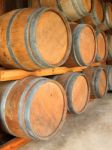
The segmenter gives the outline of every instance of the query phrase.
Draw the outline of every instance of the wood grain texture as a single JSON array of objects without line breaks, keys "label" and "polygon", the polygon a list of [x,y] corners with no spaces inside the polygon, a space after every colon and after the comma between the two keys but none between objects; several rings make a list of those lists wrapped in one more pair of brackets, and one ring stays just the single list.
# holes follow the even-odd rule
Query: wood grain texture
[{"label": "wood grain texture", "polygon": [[[71,68],[63,67],[57,67],[59,68],[54,68],[42,69],[36,70],[38,71],[30,72],[26,71],[17,69],[10,70],[6,70],[2,68],[0,71],[0,81],[5,81],[16,80],[24,78],[30,76],[37,76],[35,77],[46,76],[54,75],[63,74],[69,72],[79,72],[88,67],[75,67]],[[99,66],[102,64],[100,63],[96,63],[92,64],[92,66]]]}]

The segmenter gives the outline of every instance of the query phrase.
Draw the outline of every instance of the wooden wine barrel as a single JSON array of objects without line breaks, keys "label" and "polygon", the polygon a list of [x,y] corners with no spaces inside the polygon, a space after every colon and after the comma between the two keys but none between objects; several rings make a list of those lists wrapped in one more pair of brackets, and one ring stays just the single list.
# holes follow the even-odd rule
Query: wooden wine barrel
[{"label": "wooden wine barrel", "polygon": [[94,60],[96,56],[96,37],[95,32],[91,25],[83,24],[76,25],[76,23],[71,23],[70,25],[73,33],[72,50],[70,55],[68,59],[65,64],[67,67],[82,66],[87,66],[91,64]]},{"label": "wooden wine barrel", "polygon": [[106,70],[100,67],[95,67],[97,68],[89,68],[84,70],[83,72],[87,77],[90,83],[91,90],[91,94],[89,95],[91,95],[91,99],[97,98],[101,98],[106,95],[108,83],[107,82],[107,77]]},{"label": "wooden wine barrel", "polygon": [[40,6],[55,7],[61,10],[66,15],[68,19],[73,21],[78,20],[83,17],[87,15],[91,10],[92,6],[92,2],[91,1],[93,0],[30,0],[31,3],[29,5],[33,7],[38,7],[40,4]]},{"label": "wooden wine barrel", "polygon": [[64,90],[62,86],[57,82],[49,79],[43,78],[37,78],[29,77],[21,80],[15,81],[13,81],[9,83],[1,83],[0,86],[0,114],[2,126],[4,127],[6,131],[12,135],[19,137],[26,137],[31,138],[36,140],[39,139],[45,140],[56,134],[58,130],[62,127],[63,123],[65,120],[67,110],[66,95]]},{"label": "wooden wine barrel", "polygon": [[110,2],[106,3],[105,12],[105,17],[103,23],[98,27],[102,30],[105,31],[111,29],[112,29],[112,3],[108,3]]},{"label": "wooden wine barrel", "polygon": [[107,65],[106,69],[107,73],[108,85],[108,91],[112,91],[112,66],[111,65]]},{"label": "wooden wine barrel", "polygon": [[[90,94],[90,89],[88,81],[85,75],[80,73],[67,73],[63,75],[61,75],[54,77],[55,80],[62,84],[62,85],[66,91],[67,95],[68,105],[68,111],[72,113],[79,114],[84,111],[88,103]],[[81,95],[80,93],[81,91]]]},{"label": "wooden wine barrel", "polygon": [[41,7],[40,4],[39,0],[28,0],[28,6],[32,8],[37,8]]},{"label": "wooden wine barrel", "polygon": [[61,13],[54,9],[50,8],[41,8],[37,10],[35,9],[29,8],[25,8],[27,9],[21,9],[12,11],[0,17],[0,34],[1,32],[0,41],[0,64],[5,67],[12,68],[21,68],[27,70],[35,70],[41,68],[56,67],[62,65],[67,59],[69,55],[71,47],[71,34],[70,30],[69,25],[66,20]]},{"label": "wooden wine barrel", "polygon": [[112,60],[112,35],[108,33],[106,34],[107,40],[107,47],[108,55],[107,59],[110,60]]},{"label": "wooden wine barrel", "polygon": [[70,1],[64,0],[58,0],[58,5],[61,10],[62,10],[69,20],[74,21],[78,20],[87,15],[89,15],[87,14],[91,11],[92,5],[92,0],[68,0]]},{"label": "wooden wine barrel", "polygon": [[104,18],[103,7],[101,0],[92,0],[92,10],[90,14],[82,19],[82,22],[85,23],[90,24],[96,26],[102,23]]},{"label": "wooden wine barrel", "polygon": [[96,61],[100,62],[104,62],[102,61],[106,60],[107,56],[107,41],[106,43],[107,39],[106,41],[106,36],[104,32],[102,31],[103,32],[99,31],[96,31],[96,35],[97,45],[97,50],[96,57]]}]

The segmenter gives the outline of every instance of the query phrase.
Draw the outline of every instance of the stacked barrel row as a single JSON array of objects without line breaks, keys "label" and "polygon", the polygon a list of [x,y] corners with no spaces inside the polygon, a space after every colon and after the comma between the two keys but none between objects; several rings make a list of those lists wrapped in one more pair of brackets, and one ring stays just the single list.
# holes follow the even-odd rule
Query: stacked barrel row
[{"label": "stacked barrel row", "polygon": [[[103,10],[105,6],[107,11],[107,4],[103,6],[100,0],[93,1],[89,0],[66,1],[66,0],[53,1],[41,0],[39,1],[33,0],[28,3],[34,8],[27,8],[14,10],[0,16],[0,65],[6,68],[11,69],[15,68],[33,71],[43,68],[52,68],[60,66],[72,67],[81,66],[85,66],[88,68],[78,73],[71,72],[61,75],[44,78],[28,77],[18,81],[4,82],[0,83],[0,117],[2,126],[7,133],[19,137],[26,137],[37,140],[40,139],[44,140],[48,139],[57,133],[66,119],[67,112],[75,114],[79,114],[83,112],[91,99],[97,98],[101,98],[107,93],[107,88],[111,86],[112,82],[111,76],[112,72],[111,66],[106,67],[105,62],[111,50],[108,52],[110,47],[107,41],[107,34],[102,30],[107,29],[105,23],[107,18]],[[104,64],[98,67],[90,67],[95,62],[103,62]],[[110,15],[111,11],[111,4],[108,4],[109,13],[106,14]],[[42,6],[48,6],[46,7],[40,7]],[[111,27],[109,24],[109,30]]]},{"label": "stacked barrel row", "polygon": [[95,61],[103,61],[106,59],[107,55],[106,42],[106,38],[104,32],[95,30],[91,25],[87,24],[79,24],[72,22],[69,23],[63,15],[58,11],[52,8],[41,8],[36,10],[29,8],[21,9],[12,11],[7,13],[0,17],[0,34],[1,32],[0,41],[0,62],[1,66],[8,68],[19,68],[32,71],[41,68],[55,67],[64,65],[69,67],[76,66],[87,66],[91,65]]},{"label": "stacked barrel row", "polygon": [[[54,7],[61,11],[66,17],[70,24],[72,31],[73,40],[72,41],[72,51],[65,65],[69,67],[78,65],[81,66],[87,65],[88,66],[92,64],[90,63],[97,62],[106,62],[106,58],[109,65],[109,66],[104,68],[111,68],[112,60],[112,46],[111,42],[112,36],[111,32],[112,26],[112,5],[111,1],[96,0],[90,1],[92,0],[72,0],[68,1],[62,0],[53,0],[55,1],[49,0],[50,1],[44,0],[39,0],[33,1],[35,0],[29,0],[29,7],[38,8],[45,6],[50,7]],[[92,42],[92,35],[90,38],[90,32],[86,30],[87,29],[83,30],[82,29],[86,23],[86,26],[93,27],[95,31],[96,49],[97,50],[93,52],[92,50],[95,45],[93,41],[91,45],[91,40]],[[108,82],[110,82],[111,71],[107,71],[108,75]],[[88,50],[84,53],[84,49]],[[80,33],[79,35],[79,30],[81,30]],[[79,42],[76,42],[76,38],[77,40]],[[81,34],[83,34],[83,38],[82,36]],[[83,40],[80,39],[84,39],[84,43]]]},{"label": "stacked barrel row", "polygon": [[96,26],[101,29],[104,30],[106,30],[112,28],[112,17],[111,19],[112,13],[112,6],[111,2],[106,2],[102,0],[68,0],[70,1],[62,0],[53,0],[55,1],[49,0],[29,0],[29,7],[33,7],[38,8],[43,6],[52,7],[58,8],[60,10],[65,14],[69,21],[75,21],[80,20],[82,22],[90,24]]},{"label": "stacked barrel row", "polygon": [[[101,62],[106,60],[108,54],[107,45],[107,38],[106,34],[102,31],[100,27],[104,18],[105,14],[103,10],[104,6],[106,7],[107,5],[111,8],[112,4],[107,3],[102,5],[101,1],[97,0],[91,1],[92,0],[84,1],[86,0],[74,1],[51,1],[43,0],[39,1],[35,1],[31,0],[29,5],[33,6],[38,7],[36,2],[39,2],[39,6],[53,6],[51,8],[47,8],[41,7],[37,9],[32,8],[28,8],[24,9],[14,10],[8,13],[7,13],[0,17],[0,31],[2,34],[0,37],[1,44],[0,47],[0,62],[1,66],[8,68],[20,68],[26,70],[32,71],[41,68],[55,67],[64,65],[69,67],[76,66],[88,66],[95,62]],[[111,23],[111,9],[108,10],[108,18]],[[54,7],[58,7],[61,9],[60,11],[53,8]]]},{"label": "stacked barrel row", "polygon": [[63,125],[64,121],[66,120],[67,112],[74,114],[79,114],[83,112],[88,105],[90,99],[103,97],[106,93],[107,89],[107,80],[106,71],[102,67],[98,68],[90,68],[91,72],[86,70],[82,73],[68,73],[61,75],[56,76],[51,79],[47,78],[42,78],[28,77],[21,80],[16,81],[6,82],[0,83],[0,116],[1,124],[4,130],[5,131],[10,134],[17,137],[25,137],[30,138],[36,140],[45,140],[50,138],[58,132]]}]

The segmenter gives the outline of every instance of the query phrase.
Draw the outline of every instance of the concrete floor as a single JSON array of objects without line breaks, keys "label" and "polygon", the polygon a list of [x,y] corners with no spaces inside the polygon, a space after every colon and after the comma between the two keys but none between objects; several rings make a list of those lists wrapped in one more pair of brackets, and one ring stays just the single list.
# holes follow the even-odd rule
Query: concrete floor
[{"label": "concrete floor", "polygon": [[60,133],[50,140],[48,141],[44,141],[32,142],[26,145],[20,149],[18,150],[112,150],[112,94],[108,94],[105,98],[97,100],[94,100],[96,101],[90,103],[87,109],[83,114],[79,115],[72,115],[68,116],[64,126]]}]

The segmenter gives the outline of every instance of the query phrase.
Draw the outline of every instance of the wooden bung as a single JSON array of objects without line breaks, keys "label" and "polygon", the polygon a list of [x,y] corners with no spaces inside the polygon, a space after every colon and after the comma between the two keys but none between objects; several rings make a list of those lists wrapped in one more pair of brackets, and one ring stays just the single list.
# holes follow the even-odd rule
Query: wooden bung
[{"label": "wooden bung", "polygon": [[[64,88],[65,89],[67,94],[68,110],[69,112],[79,114],[84,111],[88,103],[90,96],[90,89],[88,81],[85,75],[81,73],[65,73],[67,74],[55,76],[54,79],[60,83],[61,83]],[[81,95],[80,93],[81,91]]]},{"label": "wooden bung", "polygon": [[41,139],[43,140],[48,139],[52,136],[56,134],[62,126],[65,120],[67,109],[66,96],[65,92],[63,88],[58,82],[45,78],[39,78],[29,77],[21,80],[9,82],[5,82],[0,83],[0,116],[2,125],[9,134],[19,137],[24,137],[34,139],[36,140]]},{"label": "wooden bung", "polygon": [[68,59],[65,64],[65,66],[69,67],[80,66],[87,66],[92,64],[93,63],[96,56],[96,37],[95,32],[92,26],[91,25],[83,24],[77,24],[73,22],[70,23],[70,24],[72,32],[73,39],[72,44],[72,48],[71,53]]},{"label": "wooden bung", "polygon": [[42,8],[38,9],[26,8],[25,9],[21,9],[12,11],[8,13],[7,13],[0,17],[0,34],[1,32],[0,41],[0,64],[5,67],[8,68],[19,68],[30,71],[40,69],[38,68],[43,68],[56,67],[61,65],[64,64],[68,57],[70,52],[72,39],[71,38],[71,33],[69,25],[66,20],[61,13],[54,9],[50,8]]},{"label": "wooden bung", "polygon": [[104,18],[103,7],[101,0],[92,0],[92,10],[90,14],[87,15],[89,16],[87,16],[82,19],[82,22],[96,26],[97,26],[102,23]]},{"label": "wooden bung", "polygon": [[112,91],[112,66],[111,65],[107,65],[106,68],[107,74],[108,86],[108,91]]},{"label": "wooden bung", "polygon": [[96,31],[96,37],[97,43],[97,47],[96,60],[97,62],[101,62],[106,61],[107,55],[107,42],[105,33],[102,31]]},{"label": "wooden bung", "polygon": [[92,67],[85,69],[83,72],[87,77],[90,84],[91,89],[90,96],[91,94],[91,99],[98,98],[102,98],[104,95],[105,97],[105,95],[107,91],[107,85],[108,87],[107,81],[107,77],[106,70],[101,67],[91,68]]}]

